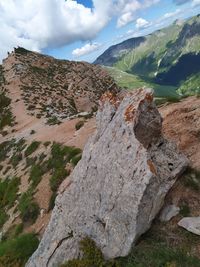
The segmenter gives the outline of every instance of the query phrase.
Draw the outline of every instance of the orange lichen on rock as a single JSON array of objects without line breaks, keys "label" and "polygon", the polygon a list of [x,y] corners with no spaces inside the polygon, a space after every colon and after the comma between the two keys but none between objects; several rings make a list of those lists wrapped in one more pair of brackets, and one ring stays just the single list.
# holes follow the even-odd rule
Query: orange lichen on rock
[{"label": "orange lichen on rock", "polygon": [[101,103],[104,105],[104,103],[108,101],[109,103],[117,108],[119,106],[120,102],[121,102],[116,93],[109,91],[108,91],[102,95],[100,99]]},{"label": "orange lichen on rock", "polygon": [[133,120],[135,112],[135,108],[132,104],[128,106],[126,110],[124,115],[125,119],[125,121],[129,122]]},{"label": "orange lichen on rock", "polygon": [[157,171],[155,166],[153,162],[150,160],[148,160],[147,163],[149,167],[151,172],[156,175],[157,175]]},{"label": "orange lichen on rock", "polygon": [[147,93],[145,97],[145,98],[148,102],[152,102],[153,100],[153,93]]}]

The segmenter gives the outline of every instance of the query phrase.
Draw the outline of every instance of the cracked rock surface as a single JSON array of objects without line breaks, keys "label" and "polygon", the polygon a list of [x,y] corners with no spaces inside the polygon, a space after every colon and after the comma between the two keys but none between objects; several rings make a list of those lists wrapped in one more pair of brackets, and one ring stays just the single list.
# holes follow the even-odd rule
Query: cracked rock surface
[{"label": "cracked rock surface", "polygon": [[94,136],[90,139],[85,147],[82,158],[74,170],[66,189],[58,195],[52,217],[38,248],[25,267],[56,267],[60,264],[70,259],[77,258],[81,255],[79,249],[79,241],[86,236],[92,238],[101,249],[106,258],[113,258],[121,256],[126,256],[139,237],[149,229],[153,220],[163,205],[165,196],[176,180],[186,167],[188,162],[185,156],[178,152],[176,146],[162,137],[162,119],[153,101],[152,91],[148,89],[140,89],[125,95],[115,95],[108,93],[103,95],[97,117],[97,130]]}]

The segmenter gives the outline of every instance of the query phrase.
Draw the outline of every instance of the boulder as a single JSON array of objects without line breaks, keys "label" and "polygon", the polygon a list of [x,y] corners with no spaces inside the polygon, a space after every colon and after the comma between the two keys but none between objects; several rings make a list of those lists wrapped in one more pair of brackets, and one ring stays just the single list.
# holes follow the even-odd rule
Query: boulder
[{"label": "boulder", "polygon": [[197,235],[200,235],[200,217],[186,217],[184,218],[178,222],[178,225],[184,228],[188,231],[193,233]]},{"label": "boulder", "polygon": [[152,89],[139,89],[125,95],[116,95],[109,92],[103,95],[101,99],[100,107],[96,117],[97,131],[90,139],[84,149],[82,158],[71,175],[69,184],[58,195],[51,219],[38,248],[28,262],[26,267],[39,267],[43,266],[54,267],[70,259],[80,257],[79,241],[87,236],[94,240],[101,249],[105,258],[109,259],[121,256],[126,256],[139,237],[149,229],[153,220],[162,207],[166,194],[173,185],[178,177],[185,169],[188,163],[186,157],[177,151],[176,145],[164,139],[162,135],[162,119],[154,103]]}]

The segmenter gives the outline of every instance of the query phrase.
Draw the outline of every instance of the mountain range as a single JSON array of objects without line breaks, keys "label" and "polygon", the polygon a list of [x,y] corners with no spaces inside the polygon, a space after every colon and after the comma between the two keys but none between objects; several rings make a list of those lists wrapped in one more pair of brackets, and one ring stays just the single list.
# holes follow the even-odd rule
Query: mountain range
[{"label": "mountain range", "polygon": [[101,55],[93,63],[105,66],[111,74],[122,87],[135,88],[139,85],[149,85],[155,88],[156,94],[158,97],[165,96],[176,95],[177,91],[180,95],[192,95],[200,92],[199,81],[200,83],[200,14],[185,21],[177,20],[170,26],[143,37],[132,38],[110,47]]}]

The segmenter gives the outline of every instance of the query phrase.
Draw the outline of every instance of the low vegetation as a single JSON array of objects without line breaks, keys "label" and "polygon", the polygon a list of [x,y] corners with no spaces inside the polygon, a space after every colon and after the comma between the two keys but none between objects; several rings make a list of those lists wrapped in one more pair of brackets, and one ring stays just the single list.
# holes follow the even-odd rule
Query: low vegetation
[{"label": "low vegetation", "polygon": [[82,259],[79,259],[71,260],[64,264],[59,267],[120,267],[120,266],[117,262],[111,261],[105,261],[103,256],[101,250],[96,246],[94,241],[88,238],[84,238],[80,243],[80,248],[83,253],[83,255]]},{"label": "low vegetation", "polygon": [[17,177],[15,177],[11,179],[7,179],[3,181],[0,181],[0,207],[1,209],[5,209],[5,207],[10,208],[14,205],[14,201],[15,202],[17,198],[17,194],[19,187],[20,183],[20,179]]},{"label": "low vegetation", "polygon": [[[83,257],[80,259],[71,260],[60,266],[61,267],[196,267],[200,266],[200,259],[196,257],[191,255],[186,247],[177,245],[178,246],[172,246],[167,242],[168,236],[164,237],[162,233],[158,231],[159,227],[151,230],[144,235],[139,242],[136,247],[131,250],[130,254],[126,257],[117,259],[112,261],[108,261],[104,260],[103,256],[100,249],[95,245],[94,241],[88,238],[83,239],[80,243],[80,248],[83,253]],[[184,243],[187,244],[193,239],[192,243],[198,243],[200,239],[196,238],[182,234],[184,233],[178,233],[183,236],[180,238],[184,239]]]},{"label": "low vegetation", "polygon": [[0,229],[2,227],[9,217],[3,209],[1,209],[0,212]]},{"label": "low vegetation", "polygon": [[191,189],[196,191],[199,192],[200,190],[200,172],[194,169],[190,168],[188,168],[184,175],[183,180],[182,180],[184,185],[187,187],[191,188]]},{"label": "low vegetation", "polygon": [[3,241],[13,239],[20,235],[22,233],[23,229],[23,224],[21,223],[17,225],[12,225],[4,235],[3,235],[2,239]]},{"label": "low vegetation", "polygon": [[20,212],[23,223],[24,222],[34,223],[36,220],[39,214],[40,209],[39,208],[38,204],[33,200],[33,191],[31,190],[26,191],[28,192],[23,193],[20,199],[19,203],[18,208]]},{"label": "low vegetation", "polygon": [[13,122],[14,121],[13,116],[10,110],[10,105],[11,101],[4,93],[0,93],[0,130],[1,130],[6,126],[11,126]]},{"label": "low vegetation", "polygon": [[84,126],[85,121],[80,121],[76,123],[75,128],[77,130],[78,130]]},{"label": "low vegetation", "polygon": [[28,157],[29,156],[36,151],[40,144],[41,143],[37,141],[33,141],[27,148],[25,151],[25,156]]},{"label": "low vegetation", "polygon": [[28,259],[37,248],[38,247],[39,241],[35,234],[30,233],[32,234],[24,234],[12,239],[7,240],[0,243],[0,267],[24,267]]}]

